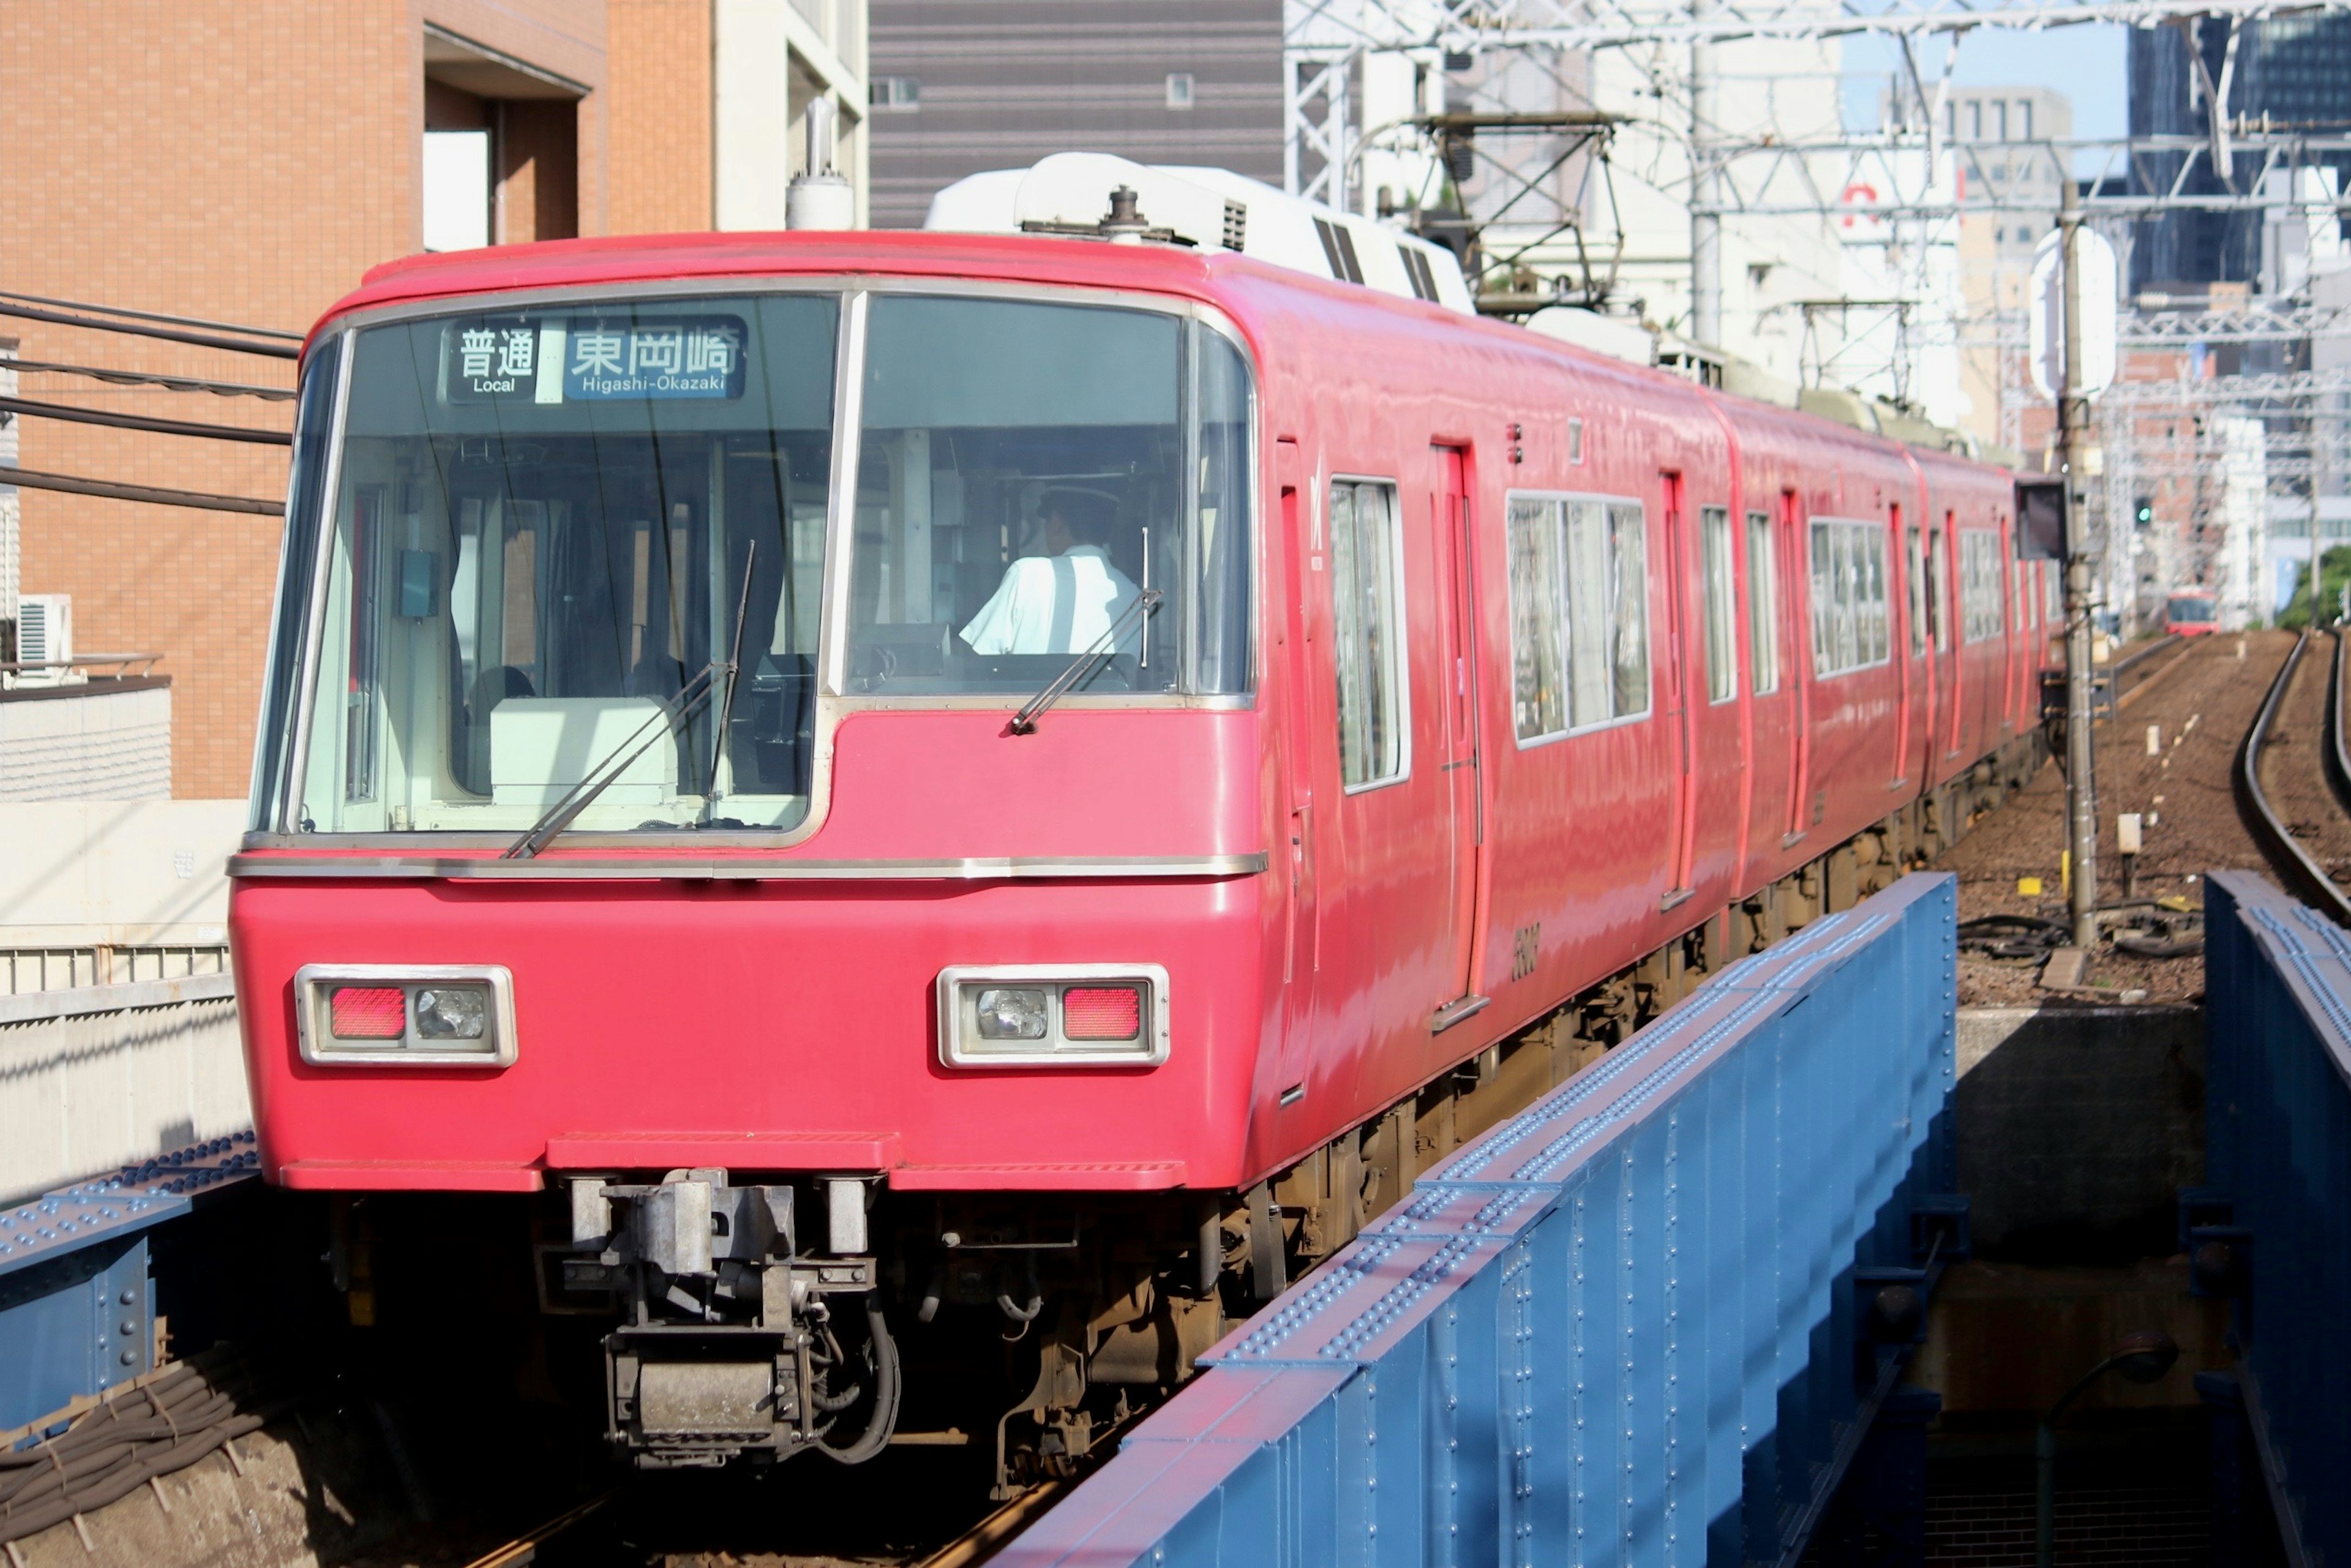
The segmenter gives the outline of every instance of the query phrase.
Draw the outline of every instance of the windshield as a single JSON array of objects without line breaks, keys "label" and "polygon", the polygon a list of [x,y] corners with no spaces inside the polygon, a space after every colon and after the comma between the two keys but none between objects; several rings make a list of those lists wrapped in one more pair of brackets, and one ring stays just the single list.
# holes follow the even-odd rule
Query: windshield
[{"label": "windshield", "polygon": [[[305,832],[519,831],[665,727],[674,733],[630,759],[572,824],[575,831],[791,829],[809,818],[820,672],[846,696],[991,695],[1016,706],[1120,626],[1118,645],[1071,700],[1144,693],[1237,693],[1248,690],[1248,374],[1233,347],[1187,317],[1138,310],[911,295],[872,297],[858,380],[862,414],[844,619],[829,662],[818,641],[828,587],[841,299],[810,293],[646,298],[402,320],[354,334],[331,497],[315,462],[295,493],[281,623],[308,632],[308,695],[292,690],[303,637],[281,634],[274,649],[256,823]],[[735,646],[740,622],[741,674],[672,727],[666,711]],[[335,361],[322,353],[305,385],[305,433],[322,429]],[[1164,596],[1148,615],[1135,605],[1146,588]]]},{"label": "windshield", "polygon": [[[1238,351],[1204,324],[1153,311],[887,294],[872,299],[868,324],[846,690],[868,695],[1033,694],[1117,629],[1111,654],[1071,689],[1076,694],[1247,690],[1247,376]],[[1144,589],[1166,596],[1146,614],[1135,603]]]},{"label": "windshield", "polygon": [[2202,622],[2213,620],[2215,606],[2212,601],[2200,598],[2180,598],[2170,600],[2168,609],[2168,618],[2174,622]]}]

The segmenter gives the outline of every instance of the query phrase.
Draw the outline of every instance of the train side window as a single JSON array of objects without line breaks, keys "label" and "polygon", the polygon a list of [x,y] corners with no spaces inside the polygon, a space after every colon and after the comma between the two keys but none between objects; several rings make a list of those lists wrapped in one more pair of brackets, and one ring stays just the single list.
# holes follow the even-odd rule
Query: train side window
[{"label": "train side window", "polygon": [[1650,709],[1645,511],[1637,503],[1577,499],[1567,502],[1567,566],[1570,594],[1571,720],[1576,727],[1640,716]]},{"label": "train side window", "polygon": [[1515,730],[1521,745],[1646,714],[1651,706],[1644,510],[1639,503],[1604,498],[1513,494],[1509,502]]},{"label": "train side window", "polygon": [[1339,735],[1343,783],[1350,790],[1395,781],[1407,774],[1400,568],[1401,540],[1395,486],[1387,482],[1334,480],[1330,495],[1331,555]]},{"label": "train side window", "polygon": [[1508,503],[1509,582],[1511,604],[1515,733],[1521,744],[1565,733],[1568,727],[1567,659],[1558,501],[1514,495]]},{"label": "train side window", "polygon": [[1708,702],[1722,702],[1736,695],[1736,608],[1731,527],[1728,508],[1711,506],[1701,509],[1702,552],[1705,583],[1705,634]]},{"label": "train side window", "polygon": [[1998,556],[1998,536],[1986,529],[1963,529],[1959,534],[1962,639],[1970,644],[2000,636],[2004,629],[2004,606]]},{"label": "train side window", "polygon": [[1824,678],[1886,662],[1890,655],[1886,584],[1886,530],[1882,524],[1816,517],[1810,528],[1813,653],[1816,676]]},{"label": "train side window", "polygon": [[1759,695],[1775,692],[1779,686],[1778,567],[1769,513],[1758,511],[1747,514],[1750,653],[1752,692]]}]

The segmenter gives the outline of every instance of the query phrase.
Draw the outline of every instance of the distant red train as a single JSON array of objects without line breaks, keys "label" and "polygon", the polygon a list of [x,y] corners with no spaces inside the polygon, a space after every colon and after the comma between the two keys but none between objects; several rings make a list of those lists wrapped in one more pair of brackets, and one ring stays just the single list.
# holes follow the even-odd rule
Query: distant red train
[{"label": "distant red train", "polygon": [[2176,590],[2167,597],[2164,630],[2168,635],[2200,635],[2212,633],[2219,629],[2216,595],[2211,590],[2191,588]]},{"label": "distant red train", "polygon": [[309,339],[251,835],[233,867],[233,943],[264,1162],[285,1186],[364,1195],[379,1322],[401,1289],[444,1316],[477,1309],[432,1282],[469,1225],[531,1262],[539,1305],[577,1333],[613,1441],[647,1466],[877,1450],[894,1430],[972,1431],[970,1346],[1012,1369],[987,1420],[1003,1477],[1064,1463],[1456,1139],[1556,1078],[1708,968],[1898,873],[2031,764],[2046,568],[2017,560],[2009,474],[1596,356],[1451,308],[1207,250],[1063,238],[855,233],[557,243],[392,265],[332,309]]}]

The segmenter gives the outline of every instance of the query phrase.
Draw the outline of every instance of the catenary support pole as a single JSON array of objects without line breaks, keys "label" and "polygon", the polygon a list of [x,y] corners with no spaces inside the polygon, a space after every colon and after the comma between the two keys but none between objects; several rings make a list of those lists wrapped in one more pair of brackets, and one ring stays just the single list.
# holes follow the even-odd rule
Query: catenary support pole
[{"label": "catenary support pole", "polygon": [[[1702,38],[1690,44],[1690,155],[1692,168],[1690,337],[1700,345],[1718,348],[1722,345],[1722,308],[1719,130],[1717,113],[1719,75],[1715,59],[1716,45]],[[1701,19],[1713,9],[1715,0],[1691,0],[1692,19]]]},{"label": "catenary support pole", "polygon": [[2093,736],[2093,607],[2095,565],[2091,547],[2085,486],[2088,434],[2087,397],[2081,394],[2084,339],[2079,246],[2082,220],[2076,183],[2069,174],[2061,183],[2061,234],[2064,371],[2059,405],[2064,503],[2067,720],[2066,791],[2071,865],[2070,912],[2074,945],[2086,954],[2094,951],[2097,931],[2097,815]]}]

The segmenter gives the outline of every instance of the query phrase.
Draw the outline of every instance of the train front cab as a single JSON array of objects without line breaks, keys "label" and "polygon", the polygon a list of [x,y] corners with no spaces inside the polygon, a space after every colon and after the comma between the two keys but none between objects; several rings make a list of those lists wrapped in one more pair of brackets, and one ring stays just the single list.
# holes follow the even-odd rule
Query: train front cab
[{"label": "train front cab", "polygon": [[[677,1466],[811,1450],[862,1459],[889,1436],[901,1390],[883,1292],[919,1316],[1029,1314],[1081,1211],[1238,1178],[1270,977],[1253,622],[1259,511],[1248,348],[1213,308],[1166,294],[810,279],[429,299],[349,309],[310,349],[254,829],[234,870],[232,923],[257,1121],[271,1176],[289,1186],[392,1193],[560,1189],[564,1200],[536,1283],[549,1305],[618,1317],[605,1347],[611,1435],[643,1463]],[[1198,1242],[1192,1205],[1169,1237],[1134,1223],[1132,1270]],[[1036,591],[1038,572],[1073,579],[1078,594]],[[1160,1376],[1155,1338],[1128,1375]]]}]

